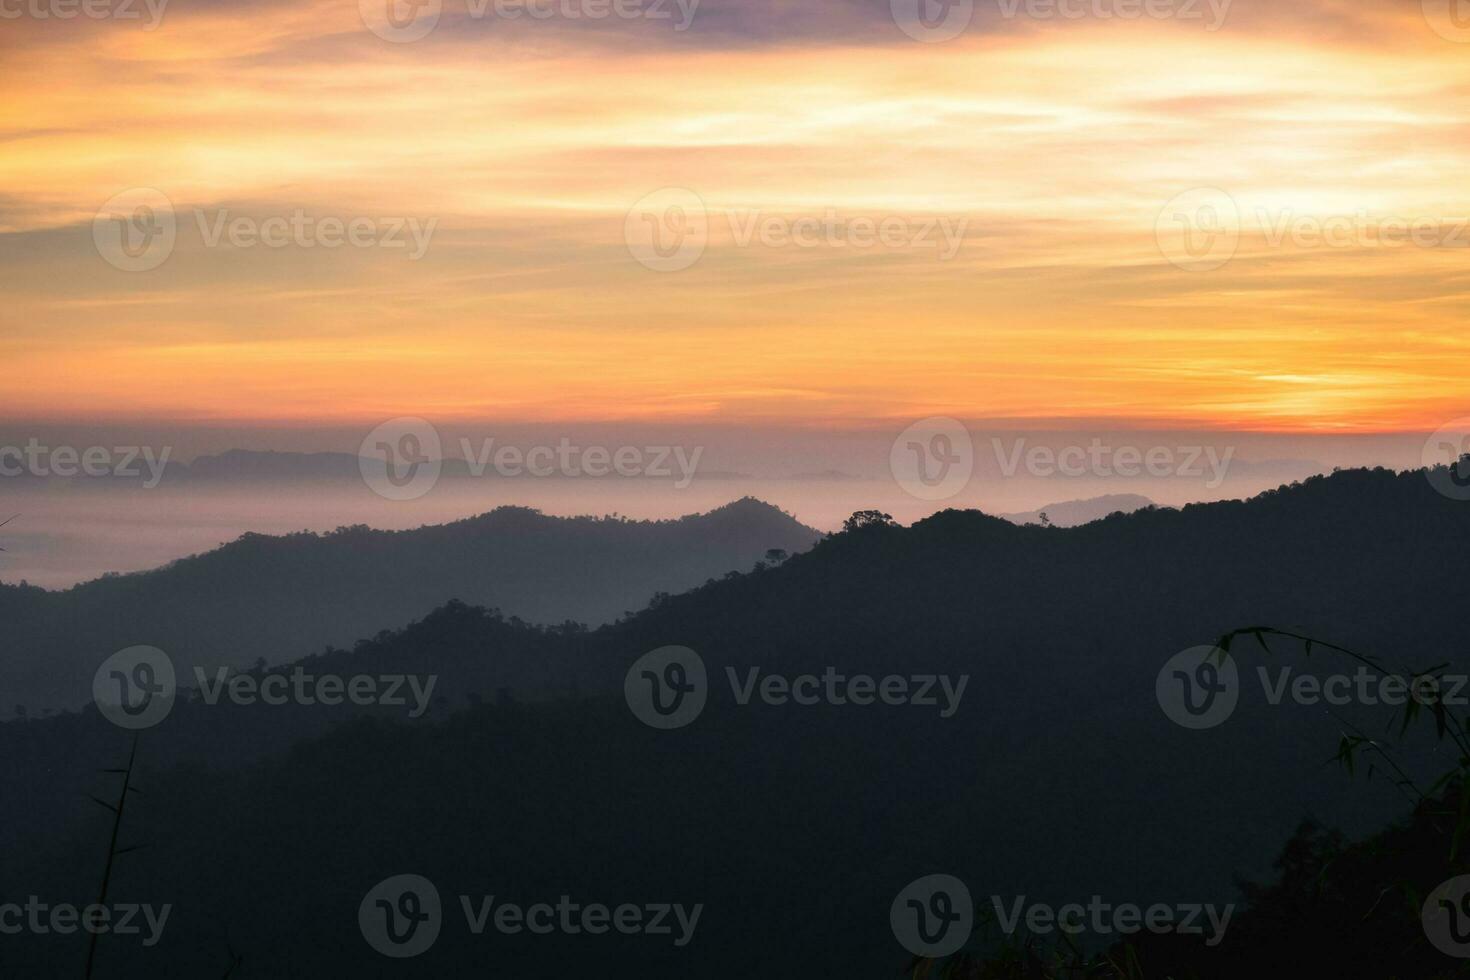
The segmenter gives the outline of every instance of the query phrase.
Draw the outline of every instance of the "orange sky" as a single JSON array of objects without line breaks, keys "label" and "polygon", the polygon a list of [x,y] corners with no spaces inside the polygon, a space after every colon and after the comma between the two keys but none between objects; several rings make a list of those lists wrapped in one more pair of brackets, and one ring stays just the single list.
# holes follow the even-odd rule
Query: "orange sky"
[{"label": "orange sky", "polygon": [[[1470,411],[1470,179],[1470,47],[1433,30],[1433,2],[1366,4],[1316,0],[1237,0],[1219,31],[1186,20],[1004,19],[992,0],[962,36],[920,44],[896,28],[884,4],[818,4],[824,13],[774,0],[706,0],[686,33],[656,22],[473,21],[452,5],[429,38],[398,45],[366,31],[357,2],[173,3],[155,30],[119,21],[6,20],[0,27],[0,289],[1,414],[9,418],[348,421],[410,413],[496,420],[613,419],[834,424],[853,419],[1057,417],[1289,430],[1429,429]],[[421,258],[399,248],[209,243],[221,221],[289,216],[298,210],[313,219],[434,222]],[[94,218],[114,194],[155,187],[173,207],[177,237],[162,264],[140,272],[114,268],[94,243]],[[673,186],[703,205],[707,240],[688,269],[650,270],[626,238],[630,209],[652,192]],[[761,222],[788,229],[801,218],[836,221],[837,240],[740,239]],[[1219,267],[1179,250],[1184,234],[1235,247]],[[859,245],[855,229],[891,222],[894,242]],[[1385,219],[1419,231],[1378,240]],[[951,251],[936,228],[963,229]],[[1199,237],[1219,218],[1226,237]]]}]

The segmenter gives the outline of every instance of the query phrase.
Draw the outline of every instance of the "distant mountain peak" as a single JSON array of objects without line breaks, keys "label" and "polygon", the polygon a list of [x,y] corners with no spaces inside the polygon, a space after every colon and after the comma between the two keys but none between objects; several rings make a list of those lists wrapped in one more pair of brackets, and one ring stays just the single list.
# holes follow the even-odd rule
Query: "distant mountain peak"
[{"label": "distant mountain peak", "polygon": [[[995,515],[1016,524],[1048,523],[1060,527],[1070,527],[1089,523],[1119,512],[1129,513],[1157,505],[1150,498],[1137,494],[1109,494],[1091,498],[1051,503],[1032,511],[1017,513],[1006,513]],[[1042,522],[1041,514],[1046,514],[1047,521]]]},{"label": "distant mountain peak", "polygon": [[789,516],[778,507],[751,495],[746,495],[721,506],[712,509],[706,514],[727,513],[768,513]]}]

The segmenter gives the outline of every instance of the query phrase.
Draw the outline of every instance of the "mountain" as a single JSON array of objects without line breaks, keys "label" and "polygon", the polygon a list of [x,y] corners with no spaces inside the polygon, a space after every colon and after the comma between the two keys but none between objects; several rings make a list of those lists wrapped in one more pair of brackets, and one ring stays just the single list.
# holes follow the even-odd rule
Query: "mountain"
[{"label": "mountain", "polygon": [[470,519],[405,531],[381,531],[357,525],[326,534],[246,535],[232,543],[149,572],[101,578],[60,592],[0,584],[0,620],[5,623],[4,649],[0,651],[0,685],[5,716],[19,703],[36,712],[48,707],[78,707],[90,698],[92,672],[113,651],[139,643],[163,647],[191,665],[278,663],[407,623],[454,599],[492,607],[529,622],[602,624],[647,604],[657,593],[683,590],[735,569],[748,569],[772,548],[792,553],[807,549],[821,536],[778,509],[747,497],[710,512],[667,521],[551,517],[526,508],[504,507]]},{"label": "mountain", "polygon": [[1071,527],[1092,522],[1116,513],[1128,514],[1141,509],[1156,506],[1153,501],[1144,496],[1135,494],[1111,494],[1092,498],[1054,503],[1029,512],[1003,514],[997,515],[1015,524],[1040,524],[1044,513],[1049,523],[1061,527]]},{"label": "mountain", "polygon": [[[1305,814],[1360,835],[1407,816],[1406,800],[1390,779],[1355,780],[1330,762],[1344,731],[1388,731],[1382,704],[1272,703],[1259,669],[1321,679],[1356,668],[1327,649],[1279,639],[1230,647],[1240,677],[1235,712],[1215,727],[1189,731],[1165,715],[1158,690],[1173,655],[1238,628],[1270,624],[1421,669],[1440,662],[1463,671],[1462,622],[1470,585],[1458,566],[1470,539],[1470,506],[1437,494],[1421,473],[1344,471],[1244,500],[1114,515],[1077,528],[1021,526],[973,511],[945,511],[905,529],[871,516],[788,560],[706,583],[597,630],[534,628],[455,602],[402,629],[301,662],[303,671],[347,676],[402,672],[437,678],[432,708],[416,720],[384,708],[212,705],[190,698],[138,739],[143,795],[128,808],[126,840],[145,839],[150,849],[118,859],[116,900],[174,902],[176,914],[163,944],[104,942],[109,977],[223,974],[231,948],[263,975],[456,975],[485,970],[532,977],[573,974],[595,959],[600,977],[898,976],[910,959],[889,931],[889,903],[912,880],[941,872],[965,880],[979,905],[1024,896],[1028,903],[1231,903],[1237,875],[1261,881]],[[81,895],[94,887],[112,815],[82,798],[112,791],[132,739],[93,711],[0,726],[0,779],[17,790],[0,799],[0,895]],[[689,944],[647,935],[472,934],[459,898],[507,902],[698,903],[704,911]],[[388,961],[366,944],[353,914],[379,880],[411,872],[433,881],[443,899],[443,929],[432,949],[414,960]],[[623,685],[647,653],[676,643],[697,652],[708,676],[649,673],[705,691],[705,709],[686,726],[662,731],[638,720]],[[889,703],[872,695],[886,677],[967,679],[956,704]],[[875,677],[866,705],[820,695],[812,705],[779,697],[780,679]],[[26,976],[76,956],[82,941],[21,936],[7,942],[8,965]],[[1391,738],[1409,776],[1424,777],[1437,767],[1432,727]]]}]

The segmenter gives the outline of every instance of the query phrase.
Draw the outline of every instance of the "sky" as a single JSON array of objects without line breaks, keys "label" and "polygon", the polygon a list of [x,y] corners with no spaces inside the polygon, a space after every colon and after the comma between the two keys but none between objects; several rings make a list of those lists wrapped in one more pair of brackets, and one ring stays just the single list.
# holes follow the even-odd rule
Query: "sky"
[{"label": "sky", "polygon": [[87,0],[92,17],[60,0],[0,0],[0,364],[0,418],[66,424],[349,426],[401,415],[492,422],[827,427],[898,426],[926,416],[1312,434],[1428,431],[1470,412],[1470,180],[1470,14],[1440,0],[994,0],[617,0],[523,1],[391,0]]}]

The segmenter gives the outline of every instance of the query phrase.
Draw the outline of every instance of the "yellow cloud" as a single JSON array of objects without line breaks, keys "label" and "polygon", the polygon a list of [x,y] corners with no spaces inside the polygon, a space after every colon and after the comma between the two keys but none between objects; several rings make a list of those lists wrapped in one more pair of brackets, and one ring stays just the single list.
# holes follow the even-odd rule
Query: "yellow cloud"
[{"label": "yellow cloud", "polygon": [[[1026,24],[933,46],[914,43],[608,44],[533,25],[445,33],[416,44],[388,45],[362,29],[354,2],[183,13],[151,33],[95,24],[0,54],[11,93],[0,111],[4,311],[0,348],[10,370],[0,409],[13,415],[335,419],[408,411],[503,418],[700,418],[804,421],[925,415],[1100,418],[1304,429],[1426,425],[1463,412],[1470,386],[1456,369],[1470,288],[1453,227],[1466,217],[1470,58],[1397,8],[1370,18],[1384,44],[1254,28],[1262,7],[1240,14],[1244,26],[1211,34],[1169,23]],[[258,224],[299,212],[310,218],[437,221],[422,259],[384,248],[210,245],[208,230],[236,217]],[[92,220],[103,202],[127,187],[155,187],[173,202],[179,235],[160,267],[130,274],[107,266],[92,245]],[[709,241],[692,268],[658,273],[638,264],[623,238],[628,209],[651,190],[688,188],[705,208]],[[1172,265],[1155,228],[1166,202],[1195,187],[1223,190],[1235,209],[1239,242],[1225,265],[1199,272]],[[1430,221],[1442,231],[1432,244],[1310,243],[1299,230],[1349,218],[1354,227]],[[897,244],[854,242],[860,228],[898,222]],[[1348,8],[1318,3],[1311,16],[1342,24]],[[949,256],[937,231],[939,221],[963,232]]]}]

